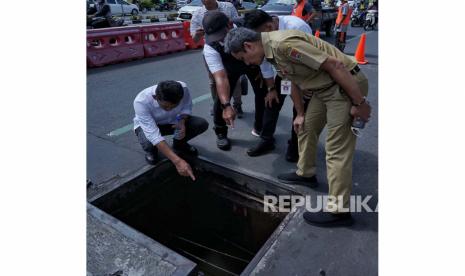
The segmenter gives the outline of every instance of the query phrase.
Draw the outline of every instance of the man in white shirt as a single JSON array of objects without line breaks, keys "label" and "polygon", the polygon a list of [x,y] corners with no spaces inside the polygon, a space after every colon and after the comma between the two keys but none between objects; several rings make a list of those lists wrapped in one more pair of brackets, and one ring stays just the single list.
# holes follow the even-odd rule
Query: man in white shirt
[{"label": "man in white shirt", "polygon": [[[237,11],[233,4],[229,2],[219,2],[215,0],[202,0],[203,6],[199,9],[194,12],[191,19],[190,30],[191,35],[194,41],[197,42],[205,36],[205,32],[203,28],[202,23],[204,17],[207,12],[214,11],[218,11],[224,13],[230,20],[234,20],[235,18],[239,18]],[[241,98],[242,94],[247,95],[247,79],[243,76],[235,85],[236,88],[233,91],[233,99],[234,101],[233,106],[239,118],[242,118],[243,114],[242,105],[242,100]],[[213,76],[208,69],[208,64],[207,69],[209,75],[211,95],[214,103],[217,94],[216,89],[216,85],[215,80]],[[213,117],[214,113],[213,108],[210,112]]]},{"label": "man in white shirt", "polygon": [[190,29],[191,35],[194,41],[197,42],[206,34],[203,28],[202,21],[207,11],[218,11],[223,12],[231,21],[239,16],[236,9],[232,3],[226,2],[219,2],[215,0],[201,0],[204,6],[194,12],[192,16],[191,21]]},{"label": "man in white shirt", "polygon": [[[145,157],[147,162],[152,165],[156,163],[158,159],[158,150],[170,160],[176,167],[179,174],[185,176],[189,176],[195,180],[192,170],[189,164],[177,154],[184,154],[195,156],[198,154],[197,149],[186,142],[206,131],[208,127],[208,123],[205,119],[191,115],[192,111],[192,101],[189,90],[184,82],[168,80],[147,88],[140,92],[136,97],[134,101],[134,108],[135,112],[134,123],[134,130],[142,147],[146,153]],[[164,135],[169,135],[174,133],[176,128],[179,132],[175,138],[173,138],[173,151],[165,141]]]},{"label": "man in white shirt", "polygon": [[[248,150],[249,156],[259,156],[266,153],[274,148],[274,140],[273,136],[275,131],[280,111],[284,103],[286,95],[281,93],[281,78],[277,76],[271,64],[265,60],[260,66],[263,77],[267,86],[268,93],[265,98],[265,106],[263,118],[263,126],[262,130],[259,134],[261,138],[257,145]],[[281,30],[299,30],[311,35],[312,31],[309,25],[299,17],[293,16],[271,16],[263,10],[254,10],[244,15],[244,27],[260,32],[267,32]],[[294,130],[291,121],[291,139],[289,140],[286,155],[286,160],[290,162],[298,162],[298,142],[297,135]],[[293,109],[293,119],[297,114],[294,108]],[[304,103],[306,108],[308,104],[308,98]]]}]

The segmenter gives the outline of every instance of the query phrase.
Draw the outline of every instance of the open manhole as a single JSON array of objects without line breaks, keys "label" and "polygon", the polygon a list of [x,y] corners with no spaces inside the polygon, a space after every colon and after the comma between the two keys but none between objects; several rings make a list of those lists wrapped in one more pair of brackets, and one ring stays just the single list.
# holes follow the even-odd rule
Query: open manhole
[{"label": "open manhole", "polygon": [[264,212],[263,194],[289,194],[293,191],[243,173],[217,165],[205,160],[197,159],[195,163],[195,173],[197,180],[194,182],[187,178],[179,176],[171,163],[165,162],[117,185],[110,191],[94,198],[91,204],[129,226],[195,263],[197,268],[189,275],[233,275],[248,274],[255,266],[279,233],[278,228],[282,228],[292,214]]}]

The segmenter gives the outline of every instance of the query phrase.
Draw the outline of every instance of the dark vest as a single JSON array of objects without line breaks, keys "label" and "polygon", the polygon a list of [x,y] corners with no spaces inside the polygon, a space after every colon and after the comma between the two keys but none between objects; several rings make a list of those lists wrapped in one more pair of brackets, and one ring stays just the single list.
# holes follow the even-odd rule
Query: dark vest
[{"label": "dark vest", "polygon": [[224,48],[219,42],[213,42],[208,44],[219,53],[221,57],[223,65],[226,71],[231,90],[231,93],[236,83],[240,76],[246,74],[248,67],[245,63],[241,61],[236,59],[230,54],[225,53]]}]

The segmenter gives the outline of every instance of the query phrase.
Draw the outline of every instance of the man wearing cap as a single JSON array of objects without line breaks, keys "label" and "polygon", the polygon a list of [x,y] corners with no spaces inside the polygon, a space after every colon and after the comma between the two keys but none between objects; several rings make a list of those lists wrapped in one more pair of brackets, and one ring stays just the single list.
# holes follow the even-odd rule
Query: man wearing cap
[{"label": "man wearing cap", "polygon": [[[284,103],[286,94],[281,94],[281,77],[276,76],[272,66],[268,61],[264,60],[260,67],[264,79],[267,87],[268,92],[265,98],[265,106],[263,118],[263,127],[260,136],[260,141],[252,148],[248,150],[249,156],[258,156],[274,149],[274,134],[280,111]],[[312,35],[312,30],[306,22],[295,16],[271,16],[263,10],[257,10],[246,13],[244,17],[244,27],[260,32],[267,32],[279,30],[300,30]],[[290,162],[298,162],[298,148],[297,135],[291,125],[291,138],[288,143],[285,159]],[[293,111],[293,118],[297,115],[295,108]],[[308,99],[305,99],[305,107],[308,103]]]},{"label": "man wearing cap", "polygon": [[[365,97],[368,92],[368,81],[357,65],[354,59],[344,54],[332,45],[313,36],[294,30],[257,33],[249,29],[239,28],[229,32],[225,39],[225,51],[248,64],[261,64],[264,58],[279,69],[278,74],[283,78],[282,89],[290,89],[292,99],[298,114],[294,122],[294,126],[299,136],[299,152],[312,152],[304,156],[300,154],[299,159],[308,158],[306,164],[312,165],[302,171],[297,171],[297,176],[305,178],[314,176],[316,171],[316,156],[318,140],[323,128],[327,125],[326,154],[326,160],[329,195],[325,211],[304,213],[304,219],[310,224],[320,226],[332,226],[349,225],[353,222],[351,215],[348,211],[352,182],[352,163],[355,147],[356,137],[351,129],[352,122],[355,118],[367,122],[370,116],[371,108]],[[302,98],[305,94],[312,97],[306,112],[303,109]],[[302,128],[306,130],[304,134],[299,132]],[[299,87],[297,92],[295,86]]]},{"label": "man wearing cap", "polygon": [[254,128],[262,129],[263,115],[264,99],[267,91],[265,86],[263,85],[259,66],[249,66],[224,52],[223,40],[227,33],[232,27],[232,23],[224,13],[217,11],[210,11],[205,16],[203,20],[203,28],[205,32],[206,43],[204,47],[204,53],[210,73],[213,75],[216,84],[217,98],[214,103],[214,130],[217,136],[217,147],[222,150],[230,150],[231,143],[227,136],[228,132],[228,125],[234,128],[234,121],[236,116],[236,112],[232,107],[230,101],[232,93],[232,89],[231,85],[236,83],[241,75],[246,74],[252,86],[255,96],[255,105],[256,109],[255,116]]},{"label": "man wearing cap", "polygon": [[[190,30],[191,35],[194,41],[197,42],[204,37],[205,33],[202,25],[202,21],[206,13],[210,11],[219,11],[224,13],[230,20],[234,20],[235,18],[239,18],[238,12],[232,3],[226,2],[219,2],[215,0],[202,0],[203,6],[199,9],[194,12],[191,19]],[[233,95],[234,102],[233,106],[238,115],[239,118],[241,118],[243,114],[242,105],[242,98],[241,100],[242,93],[246,94],[247,85],[247,81],[244,77],[242,80],[242,87],[241,84],[241,80],[239,80],[235,87]],[[216,96],[216,85],[213,77],[211,73],[209,73],[210,86],[210,90],[212,97],[214,103]],[[211,115],[213,115],[213,110],[211,110]],[[205,58],[209,58],[208,54]],[[207,70],[208,72],[208,65]]]}]

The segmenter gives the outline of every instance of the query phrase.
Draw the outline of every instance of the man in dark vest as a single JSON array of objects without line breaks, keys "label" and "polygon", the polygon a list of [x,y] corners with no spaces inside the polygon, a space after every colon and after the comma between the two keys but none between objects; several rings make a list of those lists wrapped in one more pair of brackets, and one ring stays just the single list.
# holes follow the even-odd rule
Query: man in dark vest
[{"label": "man in dark vest", "polygon": [[208,11],[205,15],[202,22],[205,33],[205,44],[203,53],[210,73],[214,76],[217,94],[214,104],[214,130],[217,136],[217,147],[222,150],[230,150],[231,143],[227,136],[228,132],[228,126],[234,127],[234,122],[236,113],[230,102],[234,86],[237,82],[240,76],[246,74],[253,88],[255,95],[255,105],[256,109],[261,109],[261,112],[256,111],[254,129],[262,129],[264,100],[267,90],[263,84],[259,66],[253,65],[248,66],[243,62],[236,59],[229,54],[224,53],[223,40],[229,30],[232,28],[233,24],[224,13],[217,11]]}]

